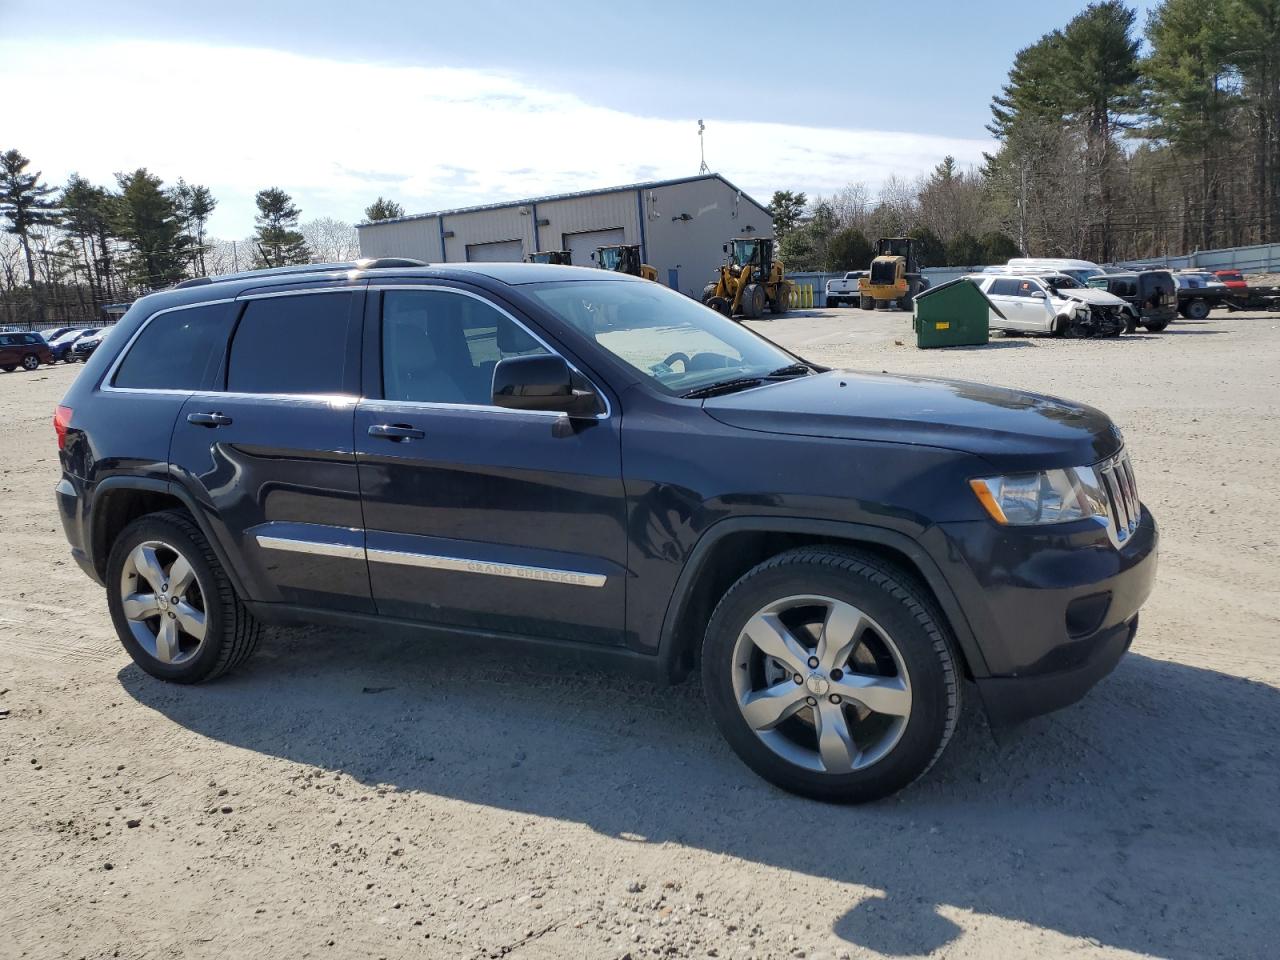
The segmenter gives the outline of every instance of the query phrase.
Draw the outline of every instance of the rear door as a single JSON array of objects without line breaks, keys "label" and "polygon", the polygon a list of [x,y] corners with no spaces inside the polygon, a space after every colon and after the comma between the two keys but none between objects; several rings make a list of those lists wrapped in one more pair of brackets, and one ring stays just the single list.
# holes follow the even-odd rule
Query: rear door
[{"label": "rear door", "polygon": [[1009,278],[997,278],[991,281],[986,291],[987,295],[999,308],[1005,319],[1001,320],[993,315],[991,325],[998,329],[1025,330],[1022,313],[1024,300],[1017,296],[1019,282]]},{"label": "rear door", "polygon": [[352,429],[359,388],[363,281],[359,284],[267,290],[243,295],[236,301],[236,324],[214,385],[187,398],[174,427],[170,458],[173,476],[194,493],[229,552],[244,558],[244,577],[251,599],[354,612],[372,612]]},{"label": "rear door", "polygon": [[454,286],[403,285],[369,290],[366,353],[373,362],[355,418],[355,439],[363,498],[371,581],[379,614],[455,627],[520,636],[606,644],[622,643],[626,572],[625,499],[621,478],[619,419],[616,403],[598,418],[572,427],[558,414],[497,408],[491,404],[493,369],[501,358],[553,350],[526,319],[485,293]]}]

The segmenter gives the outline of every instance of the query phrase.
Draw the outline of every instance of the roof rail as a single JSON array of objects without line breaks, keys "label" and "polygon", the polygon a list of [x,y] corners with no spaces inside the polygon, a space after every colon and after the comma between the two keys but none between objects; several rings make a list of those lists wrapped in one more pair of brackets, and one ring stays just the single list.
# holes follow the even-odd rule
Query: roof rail
[{"label": "roof rail", "polygon": [[186,279],[176,284],[175,289],[182,289],[220,282],[244,279],[252,279],[282,275],[323,272],[338,270],[363,270],[408,267],[429,266],[425,261],[404,257],[382,257],[380,258],[364,258],[352,261],[274,267],[210,277],[206,276]]}]

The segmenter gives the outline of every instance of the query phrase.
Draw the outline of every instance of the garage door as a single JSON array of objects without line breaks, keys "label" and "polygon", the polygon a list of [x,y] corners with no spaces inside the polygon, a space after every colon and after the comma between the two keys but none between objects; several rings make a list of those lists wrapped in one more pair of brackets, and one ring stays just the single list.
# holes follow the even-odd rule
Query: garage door
[{"label": "garage door", "polygon": [[566,234],[564,236],[565,249],[571,252],[573,266],[594,266],[591,256],[598,247],[625,243],[625,233],[621,227],[604,230]]},{"label": "garage door", "polygon": [[468,262],[520,262],[523,258],[523,249],[522,240],[513,240],[473,244],[467,244],[466,249],[466,258]]}]

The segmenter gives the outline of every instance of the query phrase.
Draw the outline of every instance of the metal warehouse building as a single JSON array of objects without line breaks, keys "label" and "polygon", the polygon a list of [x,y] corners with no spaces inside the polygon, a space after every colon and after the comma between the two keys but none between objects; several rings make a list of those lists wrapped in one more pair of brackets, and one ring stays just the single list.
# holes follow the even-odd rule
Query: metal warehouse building
[{"label": "metal warehouse building", "polygon": [[644,262],[657,268],[659,281],[696,298],[722,261],[722,243],[734,236],[772,236],[772,219],[766,208],[718,174],[704,175],[408,216],[358,225],[361,254],[366,257],[405,256],[432,262],[520,261],[537,250],[570,250],[574,265],[593,266],[591,255],[599,245],[640,244]]}]

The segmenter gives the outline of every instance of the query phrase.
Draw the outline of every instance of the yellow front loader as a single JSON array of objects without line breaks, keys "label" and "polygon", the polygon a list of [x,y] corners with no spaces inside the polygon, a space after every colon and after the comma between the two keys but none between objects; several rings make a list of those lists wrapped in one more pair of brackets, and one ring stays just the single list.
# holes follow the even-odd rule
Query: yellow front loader
[{"label": "yellow front loader", "polygon": [[642,262],[639,244],[630,245],[614,245],[599,247],[592,256],[598,267],[641,277],[646,280],[657,281],[657,269]]},{"label": "yellow front loader", "polygon": [[929,283],[921,274],[913,237],[899,238],[880,238],[876,244],[876,253],[867,275],[859,279],[859,307],[869,310],[896,305],[901,310],[910,311],[916,294],[929,288]]},{"label": "yellow front loader", "polygon": [[762,316],[766,307],[775,315],[785,314],[790,305],[791,282],[785,279],[783,262],[774,258],[773,240],[769,238],[735,238],[724,245],[725,261],[720,267],[717,279],[704,287],[702,302],[730,317],[741,316],[746,319],[757,319]]}]

